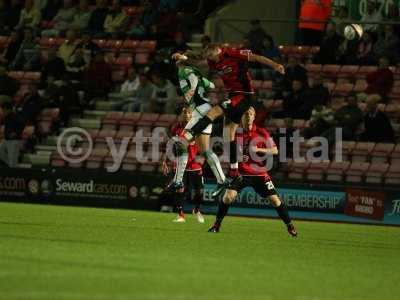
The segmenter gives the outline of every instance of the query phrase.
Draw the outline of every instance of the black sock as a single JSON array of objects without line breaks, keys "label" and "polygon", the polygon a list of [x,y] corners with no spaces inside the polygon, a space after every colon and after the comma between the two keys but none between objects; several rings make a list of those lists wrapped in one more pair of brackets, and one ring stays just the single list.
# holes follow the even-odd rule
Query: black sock
[{"label": "black sock", "polygon": [[205,116],[199,120],[190,130],[190,131],[194,137],[200,134],[206,129],[208,125],[212,123],[212,120],[207,116]]},{"label": "black sock", "polygon": [[288,212],[287,208],[283,202],[281,202],[281,205],[275,208],[279,216],[283,221],[286,225],[291,223],[291,219]]},{"label": "black sock", "polygon": [[195,208],[195,212],[196,212],[200,211],[200,207],[202,203],[203,199],[203,195],[202,190],[196,190],[194,196],[193,201],[194,199]]},{"label": "black sock", "polygon": [[237,162],[237,141],[231,141],[230,144],[230,164],[236,164]]},{"label": "black sock", "polygon": [[222,201],[220,201],[216,217],[215,225],[220,226],[222,222],[228,211],[230,205],[228,204],[226,204]]},{"label": "black sock", "polygon": [[185,194],[183,193],[176,193],[175,198],[176,196],[175,201],[175,203],[178,214],[183,214],[183,206],[184,198]]}]

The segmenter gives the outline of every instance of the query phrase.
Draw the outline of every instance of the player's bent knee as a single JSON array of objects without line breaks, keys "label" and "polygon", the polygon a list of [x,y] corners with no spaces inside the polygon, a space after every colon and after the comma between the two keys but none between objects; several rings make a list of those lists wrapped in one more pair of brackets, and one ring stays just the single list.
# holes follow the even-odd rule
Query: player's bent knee
[{"label": "player's bent knee", "polygon": [[233,190],[227,190],[224,195],[223,200],[224,203],[227,204],[231,204],[235,199],[237,195],[237,191]]},{"label": "player's bent knee", "polygon": [[275,207],[279,207],[281,204],[282,203],[280,199],[277,195],[272,195],[271,197],[270,195],[270,200],[273,206]]}]

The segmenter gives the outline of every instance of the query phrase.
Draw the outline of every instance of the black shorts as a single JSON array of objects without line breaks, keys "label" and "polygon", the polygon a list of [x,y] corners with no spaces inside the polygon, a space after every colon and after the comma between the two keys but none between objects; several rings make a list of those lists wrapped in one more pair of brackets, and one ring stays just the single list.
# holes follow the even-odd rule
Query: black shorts
[{"label": "black shorts", "polygon": [[238,176],[229,185],[228,189],[237,191],[239,194],[242,189],[248,187],[252,187],[255,191],[258,194],[262,197],[268,197],[273,195],[277,195],[277,192],[272,181],[267,179],[263,176]]},{"label": "black shorts", "polygon": [[224,110],[225,116],[233,122],[237,124],[240,124],[243,115],[252,105],[253,101],[251,97],[251,94],[234,94],[229,96],[229,100],[225,101],[220,104],[221,108]]},{"label": "black shorts", "polygon": [[187,191],[192,190],[199,190],[203,189],[204,185],[204,182],[202,174],[202,170],[188,171],[187,169],[184,174],[183,180],[184,186]]}]

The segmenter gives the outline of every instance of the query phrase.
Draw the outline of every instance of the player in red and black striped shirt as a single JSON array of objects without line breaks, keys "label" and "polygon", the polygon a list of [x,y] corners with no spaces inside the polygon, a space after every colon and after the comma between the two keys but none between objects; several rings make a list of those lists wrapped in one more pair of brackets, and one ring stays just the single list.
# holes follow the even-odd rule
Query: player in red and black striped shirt
[{"label": "player in red and black striped shirt", "polygon": [[[284,75],[284,67],[281,65],[263,56],[254,54],[249,50],[239,50],[230,48],[226,48],[216,45],[209,45],[206,50],[205,53],[211,72],[217,73],[222,79],[226,89],[229,94],[229,99],[219,105],[214,107],[185,134],[185,139],[189,141],[199,134],[211,123],[222,114],[230,121],[227,125],[230,132],[230,160],[231,166],[230,177],[236,177],[238,174],[237,151],[235,139],[236,130],[244,113],[248,110],[251,105],[252,101],[251,97],[254,92],[251,82],[251,77],[248,71],[247,63],[254,62],[269,66]],[[224,189],[220,186],[212,196],[216,196]]]},{"label": "player in red and black striped shirt", "polygon": [[215,224],[208,230],[211,232],[218,232],[223,219],[227,213],[230,205],[235,199],[240,191],[246,187],[251,187],[262,197],[269,198],[272,204],[275,208],[279,216],[284,222],[290,235],[297,236],[297,233],[292,223],[286,207],[279,197],[267,169],[265,155],[274,155],[278,154],[278,150],[273,140],[265,129],[257,127],[254,123],[255,117],[255,111],[253,107],[250,107],[243,116],[241,121],[243,132],[237,133],[236,137],[236,141],[239,145],[243,145],[243,161],[239,163],[239,171],[242,176],[238,176],[232,181],[227,189],[219,206]]}]

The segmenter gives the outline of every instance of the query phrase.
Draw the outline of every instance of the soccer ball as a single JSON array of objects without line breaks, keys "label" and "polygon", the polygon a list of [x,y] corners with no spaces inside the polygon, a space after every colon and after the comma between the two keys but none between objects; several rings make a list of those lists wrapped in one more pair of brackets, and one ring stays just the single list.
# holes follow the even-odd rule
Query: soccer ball
[{"label": "soccer ball", "polygon": [[361,25],[357,24],[349,24],[351,25],[347,25],[344,30],[344,35],[347,40],[350,40],[359,39],[362,37],[363,33],[363,29]]}]

